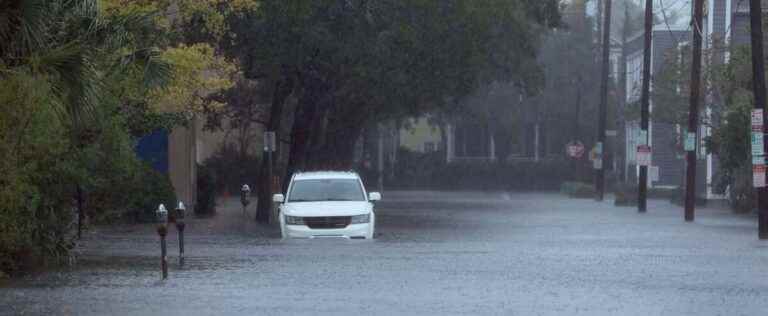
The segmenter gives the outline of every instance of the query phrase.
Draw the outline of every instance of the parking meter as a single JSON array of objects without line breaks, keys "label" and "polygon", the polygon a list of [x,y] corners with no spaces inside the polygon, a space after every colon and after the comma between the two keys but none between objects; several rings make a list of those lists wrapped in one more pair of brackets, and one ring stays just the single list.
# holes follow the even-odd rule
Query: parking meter
[{"label": "parking meter", "polygon": [[243,213],[245,216],[246,212],[246,208],[250,202],[249,198],[250,192],[250,187],[246,184],[244,184],[241,188],[241,203],[243,207]]},{"label": "parking meter", "polygon": [[156,213],[159,223],[157,228],[157,232],[160,237],[161,245],[161,265],[162,275],[163,279],[167,279],[168,274],[167,265],[167,251],[166,242],[167,228],[168,212],[164,205],[160,204],[157,208]]},{"label": "parking meter", "polygon": [[179,219],[184,219],[185,215],[185,207],[183,203],[184,202],[179,202],[177,207],[176,210],[176,218]]},{"label": "parking meter", "polygon": [[244,184],[241,188],[241,204],[242,202],[243,206],[247,206],[248,205],[250,201],[249,202],[250,187],[246,184]]},{"label": "parking meter", "polygon": [[161,225],[165,225],[167,223],[168,219],[168,212],[164,205],[165,204],[159,204],[158,209],[157,208],[156,213],[158,220]]}]

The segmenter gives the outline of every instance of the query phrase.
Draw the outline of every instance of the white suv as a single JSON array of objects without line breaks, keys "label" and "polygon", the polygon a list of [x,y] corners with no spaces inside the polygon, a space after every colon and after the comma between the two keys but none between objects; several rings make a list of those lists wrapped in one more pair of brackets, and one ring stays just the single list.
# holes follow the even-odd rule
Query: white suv
[{"label": "white suv", "polygon": [[302,238],[339,237],[353,239],[372,239],[374,234],[375,218],[372,202],[380,200],[381,196],[377,191],[367,194],[363,184],[358,174],[351,172],[301,172],[293,175],[287,190],[287,196],[278,193],[273,196],[273,202],[280,203],[279,210],[280,224],[283,238]]}]

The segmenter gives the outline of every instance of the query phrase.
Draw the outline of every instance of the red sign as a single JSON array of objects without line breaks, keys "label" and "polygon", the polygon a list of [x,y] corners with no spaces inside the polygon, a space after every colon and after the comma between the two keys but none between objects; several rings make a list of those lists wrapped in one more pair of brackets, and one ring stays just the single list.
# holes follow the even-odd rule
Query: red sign
[{"label": "red sign", "polygon": [[753,187],[757,188],[761,188],[766,186],[766,165],[754,165],[753,168]]},{"label": "red sign", "polygon": [[642,166],[650,166],[651,164],[651,147],[647,145],[639,145],[637,148],[636,157],[637,165]]},{"label": "red sign", "polygon": [[577,159],[581,158],[583,156],[585,148],[583,144],[578,141],[574,141],[576,142],[571,142],[566,145],[566,151],[568,156]]}]

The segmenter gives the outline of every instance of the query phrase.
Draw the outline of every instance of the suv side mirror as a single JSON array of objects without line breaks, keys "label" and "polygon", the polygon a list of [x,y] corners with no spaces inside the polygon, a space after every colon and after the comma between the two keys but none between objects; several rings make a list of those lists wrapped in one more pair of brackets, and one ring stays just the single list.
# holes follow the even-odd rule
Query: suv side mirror
[{"label": "suv side mirror", "polygon": [[283,194],[274,194],[272,198],[272,201],[276,203],[283,203],[285,199],[285,198]]},{"label": "suv side mirror", "polygon": [[381,194],[378,192],[370,192],[369,195],[369,201],[373,202],[382,200],[381,199]]}]

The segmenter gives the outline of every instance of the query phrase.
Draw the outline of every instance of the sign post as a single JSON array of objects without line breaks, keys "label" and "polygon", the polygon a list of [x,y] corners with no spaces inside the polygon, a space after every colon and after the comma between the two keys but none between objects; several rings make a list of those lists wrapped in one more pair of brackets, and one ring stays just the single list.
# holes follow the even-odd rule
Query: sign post
[{"label": "sign post", "polygon": [[269,190],[269,199],[266,199],[267,203],[269,203],[269,213],[271,213],[272,207],[272,201],[271,197],[274,192],[272,184],[273,180],[273,162],[272,164],[273,156],[272,158],[273,153],[276,149],[276,135],[274,131],[264,131],[264,150],[266,154],[267,164],[267,175],[268,175],[266,183],[268,187],[265,189]]},{"label": "sign post", "polygon": [[570,141],[566,146],[566,154],[570,157],[575,159],[579,159],[583,156],[585,148],[583,144],[579,141]]},{"label": "sign post", "polygon": [[647,145],[644,144],[642,145],[637,146],[637,153],[636,155],[637,165],[647,167],[651,165],[651,147]]},{"label": "sign post", "polygon": [[603,168],[603,143],[601,142],[597,142],[593,150],[592,156],[593,164],[593,168],[596,170],[602,170]]}]

